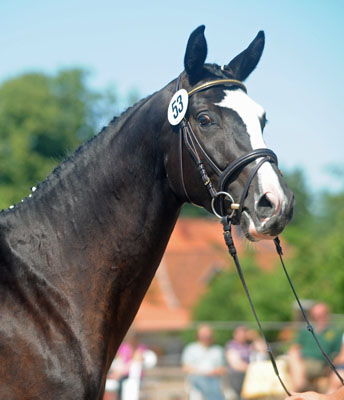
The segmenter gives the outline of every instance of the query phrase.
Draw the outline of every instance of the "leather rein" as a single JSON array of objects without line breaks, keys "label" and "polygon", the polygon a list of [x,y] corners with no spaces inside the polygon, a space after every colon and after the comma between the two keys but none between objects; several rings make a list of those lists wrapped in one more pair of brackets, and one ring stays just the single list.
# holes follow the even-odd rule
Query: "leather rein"
[{"label": "leather rein", "polygon": [[[244,276],[233,240],[231,230],[232,222],[239,223],[248,191],[253,179],[262,165],[266,162],[278,164],[277,156],[272,150],[265,148],[256,149],[248,153],[241,156],[231,163],[222,171],[204,149],[194,132],[188,119],[185,116],[179,124],[179,153],[180,173],[183,191],[189,202],[193,203],[188,194],[184,180],[183,157],[183,145],[185,146],[196,165],[204,185],[207,189],[211,197],[211,205],[214,215],[220,219],[224,230],[224,238],[229,252],[233,258],[242,284],[261,335],[265,342],[268,353],[275,373],[287,395],[291,395],[280,376],[276,361],[270,345],[267,340],[251,298]],[[307,316],[290,278],[282,257],[283,253],[279,238],[277,237],[273,240],[282,265],[282,266],[307,326],[307,329],[312,335],[323,356],[339,379],[343,386],[344,381],[331,360],[322,347]],[[258,160],[250,172],[238,202],[235,202],[234,198],[226,189],[227,184],[231,179],[235,173],[240,174],[244,167],[256,160]],[[242,82],[234,79],[220,79],[204,83],[188,92],[188,98],[192,97],[195,93],[206,90],[215,86],[235,87],[243,90],[247,93],[246,88]],[[202,158],[206,161],[207,166],[218,176],[218,182],[216,190],[204,166]],[[180,74],[176,83],[176,92],[181,89],[180,85],[182,73]],[[229,201],[230,205],[226,207],[225,200]],[[231,210],[230,214],[226,214],[229,207]]]}]

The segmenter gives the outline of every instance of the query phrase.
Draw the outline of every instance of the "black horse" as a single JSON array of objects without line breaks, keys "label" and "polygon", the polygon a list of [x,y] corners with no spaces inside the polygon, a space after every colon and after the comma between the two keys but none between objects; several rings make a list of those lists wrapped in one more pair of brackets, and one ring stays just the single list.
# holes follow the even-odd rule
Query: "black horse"
[{"label": "black horse", "polygon": [[[264,47],[264,35],[261,31],[248,48],[223,67],[213,64],[204,64],[207,51],[203,25],[192,33],[188,41],[184,63],[186,68],[179,78],[151,96],[139,102],[110,124],[63,163],[24,201],[0,214],[0,399],[102,399],[107,371],[117,349],[128,329],[159,264],[183,203],[190,201],[218,214],[230,213],[249,239],[272,238],[281,232],[291,217],[294,198],[279,173],[273,153],[266,149],[262,138],[265,116],[264,110],[249,98],[242,83],[257,65]],[[167,111],[174,92],[183,88],[188,92],[189,106],[185,102],[185,96],[170,106],[177,114],[182,112],[182,123],[172,126],[167,119]],[[223,171],[234,161],[233,173],[224,180],[223,206],[211,200],[218,196],[214,188],[220,180],[216,170]],[[235,161],[243,156],[249,161],[236,166]],[[232,209],[241,206],[239,218]],[[193,133],[192,139],[185,132]]]}]

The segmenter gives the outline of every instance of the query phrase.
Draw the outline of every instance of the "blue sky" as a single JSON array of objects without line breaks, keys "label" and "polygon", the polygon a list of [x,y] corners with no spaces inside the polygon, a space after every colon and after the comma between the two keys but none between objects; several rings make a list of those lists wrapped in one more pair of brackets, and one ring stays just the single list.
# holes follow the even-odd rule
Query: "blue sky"
[{"label": "blue sky", "polygon": [[40,0],[0,0],[0,82],[23,72],[32,71],[55,72],[58,68],[78,66],[89,68],[92,72],[90,84],[99,89],[114,84],[122,95],[134,87],[144,96],[159,89],[178,75],[183,68],[183,59],[187,40],[191,31],[201,24],[205,24],[208,47],[208,62],[227,63],[250,43],[260,29],[264,30],[266,35],[266,46],[261,62],[247,81],[249,95],[265,108],[269,122],[265,131],[266,144],[278,154],[282,168],[291,169],[298,167],[303,168],[311,188],[320,189],[335,189],[340,187],[339,181],[326,171],[330,165],[344,165],[344,22],[344,0],[321,1],[317,0],[245,0],[239,1],[223,0],[213,1],[193,0],[181,2],[154,1],[62,0],[51,2]]}]

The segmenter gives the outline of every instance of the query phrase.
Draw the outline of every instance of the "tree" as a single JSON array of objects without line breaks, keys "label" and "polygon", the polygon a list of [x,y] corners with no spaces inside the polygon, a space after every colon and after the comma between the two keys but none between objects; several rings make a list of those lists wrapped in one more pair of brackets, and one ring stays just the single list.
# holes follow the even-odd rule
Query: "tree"
[{"label": "tree", "polygon": [[47,176],[56,165],[82,142],[97,132],[99,122],[114,106],[116,99],[113,92],[107,92],[103,95],[87,86],[87,71],[80,69],[60,70],[55,76],[39,73],[30,73],[6,81],[0,88],[0,208],[8,207],[11,203],[16,202],[28,194],[29,188]]},{"label": "tree", "polygon": [[[246,321],[255,322],[254,317],[240,279],[231,259],[229,268],[218,273],[214,278],[206,291],[194,309],[192,314],[195,321]],[[246,252],[245,256],[240,257],[240,262],[250,294],[257,312],[258,316],[261,321],[288,321],[291,317],[292,294],[289,288],[282,270],[279,267],[271,271],[264,271],[255,264],[254,258],[252,252]],[[218,334],[220,342],[229,337],[228,332],[223,332],[223,335]]]},{"label": "tree", "polygon": [[290,261],[290,268],[293,279],[299,292],[302,297],[320,300],[324,301],[331,305],[333,311],[339,313],[344,313],[344,243],[343,239],[344,229],[344,192],[340,192],[335,194],[323,194],[321,199],[322,205],[321,215],[314,215],[316,229],[310,230],[297,247],[294,245],[294,256]]}]

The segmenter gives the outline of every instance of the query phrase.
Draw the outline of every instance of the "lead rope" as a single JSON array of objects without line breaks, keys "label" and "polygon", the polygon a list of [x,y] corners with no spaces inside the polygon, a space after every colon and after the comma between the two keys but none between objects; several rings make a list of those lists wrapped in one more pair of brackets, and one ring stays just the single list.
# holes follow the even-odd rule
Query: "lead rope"
[{"label": "lead rope", "polygon": [[223,216],[221,220],[224,230],[224,236],[225,242],[228,248],[229,252],[233,258],[241,281],[257,324],[261,335],[264,339],[269,356],[276,375],[280,383],[288,396],[291,396],[290,392],[289,392],[280,376],[278,368],[270,345],[267,340],[259,320],[248,289],[239,260],[238,259],[236,249],[233,240],[231,232],[231,222],[228,216]]},{"label": "lead rope", "polygon": [[307,326],[307,330],[311,333],[317,345],[323,356],[333,371],[339,379],[342,385],[344,385],[344,380],[338,372],[335,366],[327,354],[322,347],[314,331],[314,329],[310,323],[308,318],[299,298],[293,285],[288,272],[285,266],[282,255],[283,255],[283,251],[278,236],[274,240],[275,247],[278,254],[284,271],[290,286],[293,292],[297,302]]}]

